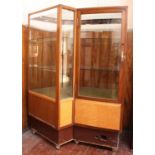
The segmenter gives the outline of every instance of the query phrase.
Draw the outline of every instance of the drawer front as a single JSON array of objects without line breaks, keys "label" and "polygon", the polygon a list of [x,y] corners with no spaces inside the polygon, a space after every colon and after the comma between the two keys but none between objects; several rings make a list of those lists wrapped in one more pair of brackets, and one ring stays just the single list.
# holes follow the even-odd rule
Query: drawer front
[{"label": "drawer front", "polygon": [[74,138],[77,140],[85,142],[92,144],[94,144],[104,146],[113,147],[117,147],[118,138],[119,134],[118,132],[111,131],[107,131],[103,130],[93,129],[82,127],[75,126],[74,131]]}]

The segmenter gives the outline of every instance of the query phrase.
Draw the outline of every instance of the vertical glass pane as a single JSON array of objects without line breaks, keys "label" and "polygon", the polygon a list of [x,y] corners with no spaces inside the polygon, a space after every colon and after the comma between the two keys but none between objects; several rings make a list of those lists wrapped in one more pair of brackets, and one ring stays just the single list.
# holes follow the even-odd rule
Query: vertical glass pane
[{"label": "vertical glass pane", "polygon": [[61,73],[60,80],[60,87],[61,93],[60,91],[61,99],[72,97],[73,78],[73,49],[74,51],[73,44],[73,40],[74,34],[73,36],[74,30],[74,12],[63,9],[62,10],[62,44],[61,61],[61,70],[60,75]]},{"label": "vertical glass pane", "polygon": [[120,69],[121,45],[121,13],[99,13],[97,14],[85,14],[81,15],[81,20],[80,43],[80,70],[79,93],[81,96],[85,96],[99,98],[107,98],[114,99],[118,98],[119,73]]},{"label": "vertical glass pane", "polygon": [[35,14],[30,16],[30,21],[29,42],[29,87],[32,91],[54,98],[55,98],[56,75],[56,42],[57,22],[57,9],[53,9],[51,10],[50,10]]}]

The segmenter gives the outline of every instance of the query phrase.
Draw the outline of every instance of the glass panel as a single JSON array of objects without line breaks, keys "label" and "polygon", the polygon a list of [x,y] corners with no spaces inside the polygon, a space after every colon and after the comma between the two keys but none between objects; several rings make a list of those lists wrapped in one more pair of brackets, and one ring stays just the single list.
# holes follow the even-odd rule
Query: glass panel
[{"label": "glass panel", "polygon": [[121,13],[100,13],[96,14],[85,14],[81,15],[81,21],[80,44],[80,67],[79,96],[85,96],[98,98],[102,98],[117,99],[118,97],[119,74],[120,68],[121,48]]},{"label": "glass panel", "polygon": [[62,10],[62,45],[61,62],[61,71],[60,82],[61,80],[60,88],[61,92],[60,93],[61,99],[68,98],[68,97],[72,97],[73,78],[73,50],[74,50],[73,46],[73,42],[74,24],[74,12],[63,9]]},{"label": "glass panel", "polygon": [[57,22],[57,9],[53,9],[51,10],[50,10],[35,14],[30,16],[30,21],[29,42],[29,86],[32,91],[54,98],[55,98],[56,75],[56,42]]}]

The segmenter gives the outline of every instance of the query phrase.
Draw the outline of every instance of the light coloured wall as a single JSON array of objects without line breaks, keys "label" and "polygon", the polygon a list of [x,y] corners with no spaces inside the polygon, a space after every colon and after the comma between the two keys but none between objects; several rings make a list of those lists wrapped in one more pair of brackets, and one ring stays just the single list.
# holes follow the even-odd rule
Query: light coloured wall
[{"label": "light coloured wall", "polygon": [[28,13],[42,9],[48,7],[53,6],[58,4],[62,4],[78,8],[90,7],[105,6],[128,6],[128,29],[132,29],[133,25],[132,20],[132,12],[133,8],[132,3],[133,5],[133,0],[23,0],[23,14],[22,23],[23,25],[27,25],[27,17]]}]

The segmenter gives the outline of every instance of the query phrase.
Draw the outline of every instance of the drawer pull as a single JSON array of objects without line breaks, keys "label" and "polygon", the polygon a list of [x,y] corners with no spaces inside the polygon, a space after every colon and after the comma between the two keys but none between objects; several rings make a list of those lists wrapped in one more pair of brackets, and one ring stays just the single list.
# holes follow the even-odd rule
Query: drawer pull
[{"label": "drawer pull", "polygon": [[108,140],[107,136],[103,135],[97,135],[99,136],[95,136],[94,138],[99,140],[102,141],[107,141]]}]

